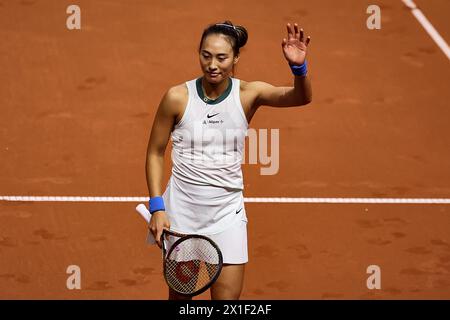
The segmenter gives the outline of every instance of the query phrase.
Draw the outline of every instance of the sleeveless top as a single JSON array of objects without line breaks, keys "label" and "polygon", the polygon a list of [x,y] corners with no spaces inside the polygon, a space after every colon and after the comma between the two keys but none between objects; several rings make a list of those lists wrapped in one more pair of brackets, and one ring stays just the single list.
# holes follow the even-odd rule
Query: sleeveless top
[{"label": "sleeveless top", "polygon": [[204,95],[200,78],[191,80],[186,82],[189,95],[188,101],[182,118],[175,126],[171,134],[172,144],[172,173],[163,196],[172,230],[184,233],[213,234],[223,231],[239,220],[247,221],[243,198],[243,179],[241,167],[248,124],[240,99],[240,80],[230,77],[228,81],[228,87],[221,96],[214,100],[209,99]]}]

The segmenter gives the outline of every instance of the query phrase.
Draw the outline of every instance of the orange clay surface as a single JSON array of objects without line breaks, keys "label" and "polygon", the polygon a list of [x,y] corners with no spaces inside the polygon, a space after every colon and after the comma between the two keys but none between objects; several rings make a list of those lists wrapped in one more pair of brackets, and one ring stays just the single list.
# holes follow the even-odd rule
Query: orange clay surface
[{"label": "orange clay surface", "polygon": [[[263,0],[214,2],[208,1],[80,1],[82,29],[70,31],[65,26],[67,1],[0,0],[0,195],[65,196],[146,196],[145,155],[152,120],[161,97],[169,87],[201,75],[196,51],[203,28],[210,23],[228,19],[249,29],[249,42],[242,51],[236,77],[247,81],[262,80],[278,86],[293,84],[293,78],[280,49],[287,22],[298,22],[312,38],[308,53],[309,73],[313,87],[313,102],[305,107],[282,109],[262,107],[251,121],[252,129],[280,129],[280,163],[277,175],[262,176],[260,164],[244,164],[245,197],[301,197],[450,198],[450,69],[448,60],[401,1],[377,0],[382,10],[382,30],[367,30],[366,25],[368,1],[275,1]],[[247,203],[249,254],[242,299],[450,299],[450,205],[374,204],[279,204]],[[161,254],[158,248],[146,245],[146,225],[134,210],[137,203],[0,202],[0,299],[167,299],[167,290],[162,275]],[[449,0],[415,1],[448,42],[450,38]],[[66,267],[77,264],[81,269],[81,290],[66,289]],[[381,267],[381,290],[368,290],[366,268],[371,265]],[[164,184],[170,173],[170,147],[166,159]],[[209,299],[209,291],[195,298]]]}]

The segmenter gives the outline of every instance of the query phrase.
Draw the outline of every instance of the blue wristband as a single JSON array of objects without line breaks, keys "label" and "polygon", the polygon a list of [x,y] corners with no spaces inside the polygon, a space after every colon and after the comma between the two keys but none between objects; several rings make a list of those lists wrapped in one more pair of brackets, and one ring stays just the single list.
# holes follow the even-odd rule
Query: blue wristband
[{"label": "blue wristband", "polygon": [[156,196],[158,197],[151,197],[149,201],[149,206],[150,210],[149,210],[151,214],[152,214],[157,211],[165,210],[164,201],[162,197],[160,196]]},{"label": "blue wristband", "polygon": [[307,73],[307,64],[306,59],[302,65],[290,65],[292,72],[295,76],[305,76]]}]

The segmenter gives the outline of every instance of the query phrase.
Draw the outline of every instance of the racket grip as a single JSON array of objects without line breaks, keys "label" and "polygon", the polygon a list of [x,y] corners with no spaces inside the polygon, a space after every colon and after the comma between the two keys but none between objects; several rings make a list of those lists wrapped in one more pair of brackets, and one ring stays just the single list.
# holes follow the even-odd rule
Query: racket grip
[{"label": "racket grip", "polygon": [[[141,203],[142,204],[137,205],[136,210],[145,220],[147,223],[148,224],[150,222],[151,216],[150,212],[148,210],[145,205]],[[154,238],[153,234],[149,230],[147,238],[147,243],[150,244],[156,244],[155,238]]]}]

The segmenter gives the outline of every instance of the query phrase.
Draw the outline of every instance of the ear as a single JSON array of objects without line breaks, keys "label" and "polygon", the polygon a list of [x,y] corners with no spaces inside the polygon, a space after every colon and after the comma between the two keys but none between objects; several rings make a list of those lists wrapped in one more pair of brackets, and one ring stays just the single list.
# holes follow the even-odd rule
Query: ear
[{"label": "ear", "polygon": [[233,64],[237,64],[237,63],[239,60],[239,56],[235,56],[233,60]]}]

